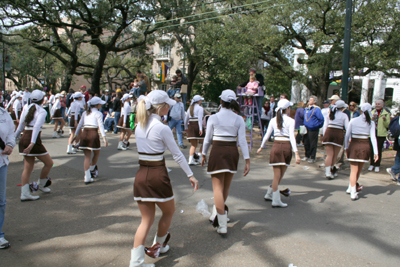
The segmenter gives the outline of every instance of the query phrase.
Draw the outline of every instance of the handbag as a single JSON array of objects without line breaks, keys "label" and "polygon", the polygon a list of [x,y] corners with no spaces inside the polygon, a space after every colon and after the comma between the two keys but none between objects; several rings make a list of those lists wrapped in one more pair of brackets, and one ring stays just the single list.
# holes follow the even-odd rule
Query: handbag
[{"label": "handbag", "polygon": [[301,125],[300,128],[300,134],[303,135],[307,134],[307,128],[303,125]]},{"label": "handbag", "polygon": [[188,85],[186,84],[182,84],[181,87],[180,93],[187,93],[187,91]]}]

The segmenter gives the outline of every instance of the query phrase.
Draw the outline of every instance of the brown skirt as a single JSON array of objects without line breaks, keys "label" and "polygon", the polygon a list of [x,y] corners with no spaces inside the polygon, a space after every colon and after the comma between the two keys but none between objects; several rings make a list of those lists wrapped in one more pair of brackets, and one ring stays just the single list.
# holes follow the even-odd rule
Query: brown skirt
[{"label": "brown skirt", "polygon": [[[17,118],[15,113],[13,110],[11,113],[12,120],[16,122],[16,118]],[[18,111],[18,118],[21,118],[21,115],[22,111]]]},{"label": "brown skirt", "polygon": [[326,130],[324,135],[322,139],[322,144],[327,145],[333,145],[337,146],[342,147],[344,142],[344,131],[341,129],[336,128],[332,128],[328,127]]},{"label": "brown skirt", "polygon": [[291,141],[280,141],[276,140],[275,142],[274,140],[273,146],[270,153],[270,164],[271,166],[282,165],[290,166],[290,162],[292,157],[292,148],[290,142]]},{"label": "brown skirt", "polygon": [[[131,116],[126,116],[124,115],[120,117],[118,122],[117,127],[123,129],[132,129],[130,128],[130,124],[129,117]],[[124,124],[123,120],[125,117],[125,121],[126,127],[123,127],[123,122]]]},{"label": "brown skirt", "polygon": [[97,128],[84,128],[82,132],[80,134],[80,138],[79,149],[85,150],[83,149],[90,150],[99,150],[101,149],[100,140]]},{"label": "brown skirt", "polygon": [[138,201],[149,202],[166,202],[174,198],[173,192],[171,184],[165,164],[165,158],[161,161],[149,161],[139,160],[140,167],[136,175],[134,183],[134,200]]},{"label": "brown skirt", "polygon": [[187,139],[204,139],[205,135],[205,129],[203,129],[203,132],[201,136],[199,134],[200,129],[199,128],[198,121],[190,121],[189,124],[187,131]]},{"label": "brown skirt", "polygon": [[[74,129],[75,127],[75,117],[73,114],[70,118],[69,123],[69,128]],[[80,118],[79,114],[78,117],[77,123],[79,124]]]},{"label": "brown skirt", "polygon": [[21,138],[19,142],[19,153],[20,155],[29,156],[40,156],[47,155],[48,153],[46,149],[43,145],[41,139],[41,132],[38,134],[35,145],[34,145],[29,154],[27,154],[23,153],[24,149],[25,149],[30,145],[32,136],[32,130],[24,130]]},{"label": "brown skirt", "polygon": [[239,159],[239,154],[236,143],[235,141],[231,142],[223,141],[213,141],[209,159],[208,162],[207,174],[212,174],[221,173],[225,172],[236,173]]},{"label": "brown skirt", "polygon": [[369,139],[352,138],[349,146],[347,150],[347,159],[348,161],[361,162],[369,162],[369,160],[371,156],[371,150],[370,139],[368,138]]},{"label": "brown skirt", "polygon": [[53,119],[62,119],[63,117],[61,113],[61,110],[60,109],[56,109],[54,114],[52,118]]}]

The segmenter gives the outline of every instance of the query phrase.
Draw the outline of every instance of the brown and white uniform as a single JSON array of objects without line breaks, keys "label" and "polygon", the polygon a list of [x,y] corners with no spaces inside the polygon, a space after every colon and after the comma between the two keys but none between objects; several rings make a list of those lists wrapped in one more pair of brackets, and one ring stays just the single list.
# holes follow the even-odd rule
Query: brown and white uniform
[{"label": "brown and white uniform", "polygon": [[166,202],[174,198],[171,184],[165,164],[165,160],[163,154],[166,149],[170,150],[174,159],[181,167],[188,177],[192,176],[193,174],[184,156],[175,142],[171,129],[166,125],[162,124],[161,117],[153,113],[149,118],[148,125],[143,129],[139,123],[135,131],[135,135],[137,142],[137,147],[139,154],[139,161],[140,167],[136,175],[134,183],[134,198],[136,201],[153,202]]},{"label": "brown and white uniform", "polygon": [[[131,129],[130,127],[129,118],[130,120],[131,108],[129,102],[125,101],[122,109],[121,110],[121,116],[118,122],[118,123],[117,127],[123,129]],[[124,122],[126,124],[124,128],[123,126]]]},{"label": "brown and white uniform", "polygon": [[[197,103],[194,104],[193,116],[191,116],[190,111],[190,107],[187,111],[184,123],[185,127],[185,129],[187,132],[187,139],[200,139],[200,140],[204,139],[205,133],[203,130],[203,120],[204,110],[202,106],[201,106]],[[199,132],[200,130],[204,132],[202,134],[200,137]]]},{"label": "brown and white uniform", "polygon": [[374,154],[378,154],[376,135],[375,127],[375,123],[371,120],[371,124],[367,123],[363,112],[359,117],[353,118],[349,123],[345,138],[345,149],[347,149],[347,160],[357,162],[368,162],[371,156],[370,141],[371,141],[373,148]]},{"label": "brown and white uniform", "polygon": [[[48,154],[47,150],[43,145],[41,139],[41,129],[45,122],[46,117],[47,113],[42,107],[33,103],[25,107],[21,115],[20,122],[14,136],[20,136],[20,134],[23,130],[23,134],[19,142],[19,154],[26,156],[42,156]],[[27,113],[28,115],[29,110],[35,104],[36,109],[33,120],[26,126],[25,120]],[[29,154],[22,153],[31,143],[35,143]]]},{"label": "brown and white uniform", "polygon": [[234,113],[231,109],[221,108],[218,113],[210,116],[207,123],[206,135],[205,135],[202,154],[206,155],[209,148],[212,142],[212,147],[208,163],[207,174],[213,174],[227,172],[232,173],[236,173],[239,159],[239,153],[237,147],[237,141],[241,148],[244,159],[250,159],[248,148],[248,146],[245,135],[245,124],[242,117]]},{"label": "brown and white uniform", "polygon": [[297,153],[297,147],[294,132],[295,121],[291,118],[284,114],[282,116],[283,121],[281,130],[278,129],[277,124],[277,117],[274,117],[270,122],[268,126],[267,131],[262,141],[261,147],[263,147],[270,137],[273,131],[274,133],[274,141],[273,146],[270,153],[270,166],[276,166],[281,165],[290,166],[290,162],[292,157],[292,151]]},{"label": "brown and white uniform", "polygon": [[335,117],[333,121],[329,117],[329,113],[325,118],[325,120],[323,128],[323,135],[322,144],[327,145],[332,145],[342,147],[344,143],[344,130],[347,130],[349,122],[348,116],[346,114],[339,110],[338,109],[335,113]]},{"label": "brown and white uniform", "polygon": [[51,115],[52,119],[63,119],[63,117],[61,113],[61,107],[60,98],[57,98],[55,101],[55,102],[51,109]]},{"label": "brown and white uniform", "polygon": [[81,119],[76,130],[78,134],[83,127],[83,131],[80,134],[80,138],[79,149],[94,150],[100,150],[101,148],[100,140],[98,132],[99,128],[102,136],[103,137],[107,136],[104,130],[103,117],[101,112],[95,108],[91,108],[90,115],[85,111],[82,115]]},{"label": "brown and white uniform", "polygon": [[15,124],[17,122],[17,118],[19,120],[21,116],[22,110],[22,104],[21,100],[17,99],[16,98],[13,104],[13,112],[12,110],[11,116]]},{"label": "brown and white uniform", "polygon": [[80,111],[82,107],[83,109],[82,102],[75,99],[71,104],[69,111],[70,115],[71,115],[69,123],[69,128],[75,129],[75,122],[79,123],[80,119]]}]

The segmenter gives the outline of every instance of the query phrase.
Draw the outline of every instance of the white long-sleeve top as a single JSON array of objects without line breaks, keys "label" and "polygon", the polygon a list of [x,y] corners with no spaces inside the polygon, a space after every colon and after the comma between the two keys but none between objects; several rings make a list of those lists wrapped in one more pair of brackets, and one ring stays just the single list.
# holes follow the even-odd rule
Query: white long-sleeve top
[{"label": "white long-sleeve top", "polygon": [[[15,140],[14,129],[14,125],[13,121],[11,117],[5,109],[0,107],[0,137],[6,145],[13,147],[16,145]],[[5,166],[3,165],[8,165],[9,163],[8,155],[3,155],[2,153],[3,151],[0,147],[0,167]]]},{"label": "white long-sleeve top", "polygon": [[[25,126],[30,127],[32,128],[32,132],[31,143],[36,143],[37,137],[40,131],[41,131],[41,127],[44,125],[47,114],[46,110],[42,107],[36,104],[32,103],[23,110],[18,127],[15,133],[15,137],[19,136],[22,131],[24,130]],[[26,117],[30,109],[34,104],[36,106],[36,110],[34,114],[34,118],[32,120],[29,124],[30,125],[26,125],[25,120]]]},{"label": "white long-sleeve top", "polygon": [[335,113],[335,117],[334,120],[330,120],[329,116],[329,112],[328,114],[325,118],[324,116],[323,135],[324,135],[327,128],[334,128],[343,129],[347,130],[349,122],[348,116],[346,114],[339,110],[338,109]]},{"label": "white long-sleeve top", "polygon": [[267,132],[264,137],[262,141],[261,148],[264,147],[265,144],[270,137],[273,131],[274,131],[274,138],[281,137],[285,137],[289,138],[292,148],[293,152],[297,152],[297,146],[294,134],[295,127],[295,120],[285,114],[283,114],[282,119],[283,117],[282,129],[280,130],[278,129],[277,122],[277,117],[274,117],[270,122],[268,126]]},{"label": "white long-sleeve top", "polygon": [[203,129],[203,124],[202,126],[203,120],[204,111],[203,107],[196,103],[194,107],[193,114],[193,116],[190,115],[190,108],[187,110],[185,120],[185,129],[188,129],[189,120],[192,119],[196,119],[198,120],[199,130],[202,131]]},{"label": "white long-sleeve top", "polygon": [[23,105],[24,105],[28,104],[31,94],[31,92],[29,92],[25,91],[23,97]]},{"label": "white long-sleeve top", "polygon": [[61,108],[61,105],[60,100],[61,99],[57,98],[51,109],[51,116],[54,116],[54,114],[56,110]]},{"label": "white long-sleeve top", "polygon": [[15,113],[16,118],[19,119],[19,114],[18,116],[19,111],[23,110],[22,109],[22,104],[20,100],[18,99],[16,99],[13,104],[13,110]]},{"label": "white long-sleeve top", "polygon": [[82,116],[81,120],[80,120],[75,133],[79,133],[82,128],[82,127],[87,128],[99,128],[101,133],[102,137],[106,137],[106,134],[104,130],[103,117],[102,113],[97,109],[95,108],[91,108],[91,111],[89,115],[88,115],[86,111],[82,114]]},{"label": "white long-sleeve top", "polygon": [[244,121],[242,117],[234,113],[231,109],[221,108],[219,112],[215,114],[210,116],[207,122],[206,134],[204,140],[202,155],[207,155],[208,150],[211,144],[212,140],[219,141],[235,141],[237,139],[242,151],[244,160],[250,158],[245,134],[245,125]]},{"label": "white long-sleeve top", "polygon": [[6,111],[7,110],[12,106],[15,101],[15,98],[16,100],[15,94],[10,100],[7,105],[6,107]]},{"label": "white long-sleeve top", "polygon": [[376,131],[375,128],[376,128],[375,124],[371,119],[371,124],[367,124],[365,116],[363,112],[359,117],[353,118],[350,122],[347,129],[345,137],[345,149],[347,149],[349,145],[349,142],[352,137],[357,138],[363,138],[361,137],[368,138],[368,135],[371,141],[373,147],[374,155],[378,154],[376,135]]},{"label": "white long-sleeve top", "polygon": [[273,111],[271,108],[268,112],[266,116],[264,107],[262,107],[261,118],[261,119],[270,120],[271,120],[271,119],[273,115]]},{"label": "white long-sleeve top", "polygon": [[193,176],[193,173],[190,168],[183,154],[180,150],[175,141],[171,130],[168,126],[163,124],[161,121],[161,117],[153,113],[149,118],[149,120],[145,128],[142,128],[140,122],[136,128],[135,133],[137,148],[139,153],[153,154],[157,154],[164,153],[164,151],[168,149],[172,154],[173,158],[181,167],[188,177]]},{"label": "white long-sleeve top", "polygon": [[121,117],[124,116],[123,121],[124,122],[125,122],[127,115],[128,117],[131,113],[131,108],[129,102],[124,102],[123,108],[121,110]]},{"label": "white long-sleeve top", "polygon": [[75,100],[71,103],[70,108],[68,112],[73,116],[74,116],[75,121],[79,120],[78,119],[78,117],[80,113],[81,108],[83,108],[82,106],[82,102],[77,100]]}]

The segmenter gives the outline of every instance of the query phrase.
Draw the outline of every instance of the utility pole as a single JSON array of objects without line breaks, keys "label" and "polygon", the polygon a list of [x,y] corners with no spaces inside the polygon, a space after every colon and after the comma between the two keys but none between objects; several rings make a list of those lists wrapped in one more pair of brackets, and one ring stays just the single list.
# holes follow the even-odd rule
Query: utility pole
[{"label": "utility pole", "polygon": [[[4,41],[1,42],[3,42],[2,61],[2,89],[5,93],[6,86],[5,88],[5,66],[6,54],[5,45]],[[3,34],[0,31],[0,39],[3,40]]]},{"label": "utility pole", "polygon": [[342,89],[342,94],[341,98],[346,102],[347,102],[348,86],[349,70],[350,54],[351,32],[352,10],[352,0],[346,0],[346,8],[345,25],[344,46],[343,54],[342,71],[342,83],[341,81]]}]

